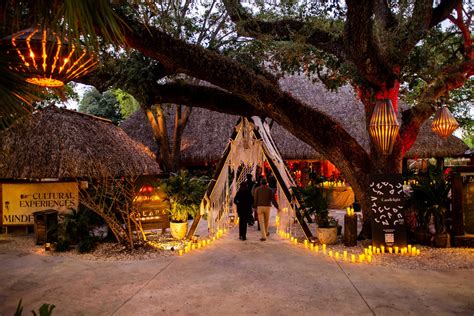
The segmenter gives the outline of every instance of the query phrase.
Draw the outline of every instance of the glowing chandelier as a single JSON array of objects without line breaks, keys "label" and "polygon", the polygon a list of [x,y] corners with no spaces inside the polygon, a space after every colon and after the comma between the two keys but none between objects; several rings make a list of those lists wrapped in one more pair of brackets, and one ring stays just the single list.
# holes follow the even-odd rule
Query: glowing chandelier
[{"label": "glowing chandelier", "polygon": [[69,43],[67,39],[62,40],[58,35],[45,29],[33,28],[28,28],[3,39],[9,41],[8,45],[7,52],[12,57],[16,54],[19,58],[18,62],[11,64],[11,68],[15,71],[26,74],[26,82],[43,87],[61,87],[66,83],[91,71],[98,64],[93,55],[88,53],[87,50]]},{"label": "glowing chandelier", "polygon": [[438,108],[438,109],[432,122],[432,129],[435,133],[444,138],[450,136],[459,126],[458,122],[455,119],[449,110],[446,106],[442,106]]},{"label": "glowing chandelier", "polygon": [[377,100],[370,122],[369,127],[370,134],[379,151],[386,155],[391,153],[398,134],[399,126],[397,118],[390,99],[384,100]]}]

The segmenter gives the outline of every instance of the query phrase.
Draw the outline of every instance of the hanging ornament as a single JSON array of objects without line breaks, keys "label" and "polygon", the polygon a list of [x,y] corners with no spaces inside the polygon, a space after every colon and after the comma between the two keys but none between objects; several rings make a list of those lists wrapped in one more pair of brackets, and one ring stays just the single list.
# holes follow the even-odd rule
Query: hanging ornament
[{"label": "hanging ornament", "polygon": [[438,108],[438,109],[432,122],[432,129],[435,133],[444,138],[450,136],[453,132],[455,130],[460,126],[449,110],[446,106],[442,106]]},{"label": "hanging ornament", "polygon": [[3,39],[8,47],[6,51],[12,58],[16,55],[19,61],[11,63],[10,68],[15,71],[26,74],[26,82],[43,87],[62,87],[64,84],[89,72],[97,65],[96,58],[85,50],[69,42],[66,38],[62,39],[53,32],[46,29],[34,28],[28,28]]},{"label": "hanging ornament", "polygon": [[381,151],[385,155],[391,154],[399,129],[399,124],[390,99],[376,101],[376,105],[373,112],[370,122],[369,127],[370,134],[379,151]]}]

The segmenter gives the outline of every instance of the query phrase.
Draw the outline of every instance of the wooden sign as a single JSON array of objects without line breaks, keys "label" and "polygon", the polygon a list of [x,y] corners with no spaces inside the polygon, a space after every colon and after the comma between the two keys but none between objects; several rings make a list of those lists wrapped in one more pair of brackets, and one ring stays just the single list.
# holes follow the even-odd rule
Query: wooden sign
[{"label": "wooden sign", "polygon": [[372,245],[377,247],[384,246],[392,246],[405,247],[407,243],[407,238],[405,224],[403,214],[404,209],[403,202],[404,197],[403,186],[403,179],[401,174],[384,174],[380,175],[372,175],[370,186],[370,197],[372,216]]}]

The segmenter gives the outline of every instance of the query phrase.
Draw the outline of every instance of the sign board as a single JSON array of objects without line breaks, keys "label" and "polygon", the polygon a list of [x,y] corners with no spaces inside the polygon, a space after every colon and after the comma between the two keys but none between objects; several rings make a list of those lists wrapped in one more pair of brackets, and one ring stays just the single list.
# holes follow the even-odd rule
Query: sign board
[{"label": "sign board", "polygon": [[407,243],[406,231],[403,214],[403,201],[404,197],[403,186],[403,179],[401,174],[383,174],[379,175],[371,175],[370,190],[370,199],[372,215],[372,242],[375,247],[386,246],[392,246],[405,247]]},{"label": "sign board", "polygon": [[462,209],[464,220],[464,232],[467,234],[474,234],[474,174],[470,173],[461,173],[462,185]]},{"label": "sign board", "polygon": [[65,212],[72,209],[77,209],[79,202],[79,197],[78,186],[76,182],[65,182],[61,183],[37,183],[5,184],[2,185],[2,195],[3,225],[34,225],[33,212],[45,210],[56,210],[60,212]]}]

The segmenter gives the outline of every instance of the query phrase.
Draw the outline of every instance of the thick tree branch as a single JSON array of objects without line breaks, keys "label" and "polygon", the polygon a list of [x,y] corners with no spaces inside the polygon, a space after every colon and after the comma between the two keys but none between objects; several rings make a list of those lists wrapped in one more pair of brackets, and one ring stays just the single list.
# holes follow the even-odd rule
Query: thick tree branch
[{"label": "thick tree branch", "polygon": [[452,90],[463,86],[466,81],[474,71],[474,60],[468,60],[456,66],[450,66],[444,69],[434,81],[426,87],[418,99],[419,100],[416,106],[404,111],[402,115],[402,126],[400,132],[401,141],[403,145],[403,155],[411,148],[415,141],[421,126],[434,112],[434,108],[433,106],[436,100],[445,95]]},{"label": "thick tree branch", "polygon": [[443,21],[448,18],[448,17],[456,6],[461,5],[462,5],[462,0],[441,0],[441,1],[437,7],[432,10],[431,20],[429,26],[431,28],[437,25]]},{"label": "thick tree branch", "polygon": [[238,0],[223,0],[224,4],[228,13],[231,18],[237,25],[237,31],[239,35],[263,40],[282,41],[297,41],[309,44],[328,53],[332,54],[341,59],[344,55],[342,36],[317,28],[309,23],[293,19],[287,18],[274,21],[265,21],[254,18],[243,8]]}]

